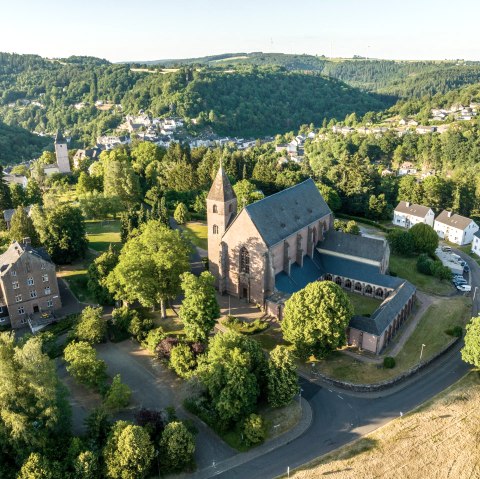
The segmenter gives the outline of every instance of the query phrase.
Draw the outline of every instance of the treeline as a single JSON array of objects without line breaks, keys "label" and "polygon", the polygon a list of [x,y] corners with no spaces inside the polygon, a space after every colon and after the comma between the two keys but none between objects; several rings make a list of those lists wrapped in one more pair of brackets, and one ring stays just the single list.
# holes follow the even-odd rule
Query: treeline
[{"label": "treeline", "polygon": [[356,88],[395,97],[408,98],[447,92],[452,89],[468,84],[480,82],[480,64],[473,62],[443,61],[400,61],[371,59],[360,57],[356,57],[352,59],[330,59],[323,56],[254,52],[249,54],[241,53],[189,59],[156,62],[166,66],[197,65],[207,65],[211,67],[239,67],[243,65],[256,66],[278,66],[290,71],[300,71],[317,72],[327,77],[338,79]]}]

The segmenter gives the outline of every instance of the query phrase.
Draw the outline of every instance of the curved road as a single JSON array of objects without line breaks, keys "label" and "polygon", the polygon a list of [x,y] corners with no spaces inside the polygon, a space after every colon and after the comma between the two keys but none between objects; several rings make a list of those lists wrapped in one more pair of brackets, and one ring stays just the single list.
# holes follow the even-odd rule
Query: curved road
[{"label": "curved road", "polygon": [[[232,479],[260,479],[273,478],[286,473],[288,467],[294,469],[373,430],[406,412],[411,410],[447,388],[466,374],[471,367],[462,362],[460,355],[461,343],[447,354],[401,385],[385,391],[376,393],[350,393],[302,380],[303,397],[308,400],[313,412],[312,422],[308,430],[294,441],[271,452],[222,473],[221,463],[216,469],[212,468],[211,476]],[[462,252],[457,251],[468,263],[471,269],[471,286],[480,285],[480,268],[478,264]],[[480,310],[480,292],[476,295],[473,309],[474,313]]]}]

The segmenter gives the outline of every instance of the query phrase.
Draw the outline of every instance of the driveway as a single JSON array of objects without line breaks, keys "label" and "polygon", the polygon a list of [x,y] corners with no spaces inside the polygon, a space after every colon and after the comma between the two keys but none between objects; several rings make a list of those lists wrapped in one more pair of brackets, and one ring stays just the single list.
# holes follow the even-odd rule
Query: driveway
[{"label": "driveway", "polygon": [[117,374],[121,375],[122,381],[132,389],[132,401],[133,407],[131,413],[136,409],[143,407],[151,409],[164,409],[169,406],[175,407],[178,416],[183,419],[188,418],[192,419],[199,431],[197,438],[196,461],[199,469],[210,466],[213,460],[222,461],[235,455],[235,451],[226,444],[203,423],[183,409],[182,402],[189,394],[189,388],[184,381],[179,379],[175,374],[152,357],[135,342],[128,340],[119,343],[105,343],[97,346],[98,356],[106,362],[108,367],[108,374],[112,377]]}]

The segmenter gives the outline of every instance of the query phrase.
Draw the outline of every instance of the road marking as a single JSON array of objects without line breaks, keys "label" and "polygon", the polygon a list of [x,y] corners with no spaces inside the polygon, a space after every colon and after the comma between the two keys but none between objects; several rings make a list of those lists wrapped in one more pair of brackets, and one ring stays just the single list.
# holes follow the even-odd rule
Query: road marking
[{"label": "road marking", "polygon": [[329,389],[328,390],[331,394],[333,391]]},{"label": "road marking", "polygon": [[353,408],[350,403],[347,403],[350,408],[353,409]]},{"label": "road marking", "polygon": [[338,397],[343,400],[344,398],[337,394]]}]

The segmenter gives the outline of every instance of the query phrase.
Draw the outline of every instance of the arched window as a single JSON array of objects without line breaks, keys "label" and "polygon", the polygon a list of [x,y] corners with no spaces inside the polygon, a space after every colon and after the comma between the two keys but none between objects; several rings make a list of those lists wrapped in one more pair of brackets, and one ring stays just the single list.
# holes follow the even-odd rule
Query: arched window
[{"label": "arched window", "polygon": [[216,204],[214,204],[213,207],[213,213],[218,213],[218,209]]},{"label": "arched window", "polygon": [[325,276],[325,280],[328,281],[332,281],[332,279],[333,279],[331,274],[326,274]]},{"label": "arched window", "polygon": [[372,295],[373,291],[371,285],[367,285],[365,289],[365,293],[370,295],[371,293]]},{"label": "arched window", "polygon": [[250,265],[249,254],[248,250],[244,247],[242,247],[240,251],[240,272],[243,273],[250,273]]},{"label": "arched window", "polygon": [[351,281],[347,279],[345,283],[345,288],[351,289],[352,285]]},{"label": "arched window", "polygon": [[217,225],[213,225],[213,234],[218,234],[218,227]]},{"label": "arched window", "polygon": [[336,284],[341,286],[342,284],[342,278],[337,276],[335,280],[335,282]]}]

